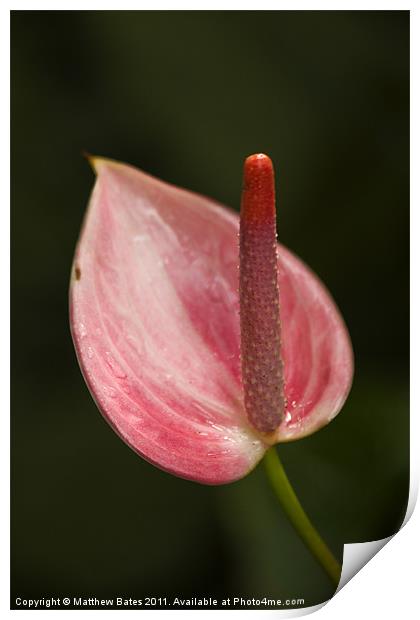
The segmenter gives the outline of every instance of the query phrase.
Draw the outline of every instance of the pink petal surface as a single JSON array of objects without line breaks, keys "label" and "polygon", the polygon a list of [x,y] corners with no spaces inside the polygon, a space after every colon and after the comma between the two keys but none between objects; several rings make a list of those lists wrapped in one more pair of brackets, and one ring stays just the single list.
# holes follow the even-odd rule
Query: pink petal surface
[{"label": "pink petal surface", "polygon": [[95,159],[97,179],[75,255],[70,290],[70,319],[73,338],[82,372],[100,411],[125,442],[145,459],[165,470],[182,477],[209,484],[222,484],[241,478],[255,466],[271,443],[297,439],[313,432],[330,421],[340,410],[350,389],[353,367],[351,346],[345,326],[326,289],[303,263],[281,245],[279,252],[279,280],[282,329],[282,355],[285,373],[286,417],[271,437],[257,433],[248,423],[244,408],[239,354],[238,241],[239,220],[236,214],[206,198],[164,183],[129,166],[103,159]]}]

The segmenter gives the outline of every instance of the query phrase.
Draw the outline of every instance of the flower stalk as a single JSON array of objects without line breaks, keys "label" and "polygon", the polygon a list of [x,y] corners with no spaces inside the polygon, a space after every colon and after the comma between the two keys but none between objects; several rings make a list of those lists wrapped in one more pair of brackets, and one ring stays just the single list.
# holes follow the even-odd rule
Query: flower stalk
[{"label": "flower stalk", "polygon": [[330,550],[309,519],[300,503],[283,467],[275,447],[273,447],[266,452],[264,459],[265,470],[269,481],[283,509],[294,528],[306,546],[325,571],[333,583],[337,588],[341,575],[341,567]]}]

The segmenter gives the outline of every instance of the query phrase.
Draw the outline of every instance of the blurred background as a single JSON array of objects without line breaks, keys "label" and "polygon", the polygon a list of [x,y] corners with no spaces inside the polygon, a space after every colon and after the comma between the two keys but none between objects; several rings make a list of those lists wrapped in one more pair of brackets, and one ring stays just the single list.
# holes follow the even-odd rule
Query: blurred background
[{"label": "blurred background", "polygon": [[208,487],[172,477],[144,462],[119,439],[99,415],[79,371],[68,327],[68,283],[73,253],[94,177],[81,154],[83,150],[131,163],[167,181],[196,191],[238,209],[243,158],[254,152],[266,151],[276,163],[280,240],[307,262],[327,284],[342,311],[353,341],[356,367],[353,389],[341,414],[325,429],[301,441],[278,447],[285,467],[308,514],[340,560],[344,543],[378,539],[396,532],[405,515],[409,479],[408,424],[409,19],[409,12],[12,12],[12,598],[52,596],[187,596],[304,598],[307,606],[323,601],[332,594],[332,586],[286,520],[260,468],[241,481],[224,487]]}]

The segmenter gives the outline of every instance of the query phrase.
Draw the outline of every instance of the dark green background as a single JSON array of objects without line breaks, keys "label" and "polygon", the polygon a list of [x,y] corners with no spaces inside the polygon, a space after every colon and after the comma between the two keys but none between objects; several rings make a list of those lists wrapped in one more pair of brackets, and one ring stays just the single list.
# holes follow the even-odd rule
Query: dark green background
[{"label": "dark green background", "polygon": [[103,421],[90,396],[78,368],[68,328],[67,290],[72,256],[93,178],[81,150],[130,162],[157,176],[238,208],[243,157],[264,150],[276,163],[279,204],[279,237],[320,275],[332,292],[350,329],[356,360],[354,386],[342,413],[327,428],[308,438],[279,448],[290,478],[310,516],[339,557],[344,542],[373,540],[395,532],[405,513],[408,484],[408,370],[409,12],[343,12],[12,12],[12,19],[12,509],[12,586],[13,596],[190,596],[195,595],[305,598],[307,605],[325,600],[331,593],[329,581],[292,530],[259,468],[243,480],[223,487],[207,487],[173,477],[149,465],[129,450]]}]

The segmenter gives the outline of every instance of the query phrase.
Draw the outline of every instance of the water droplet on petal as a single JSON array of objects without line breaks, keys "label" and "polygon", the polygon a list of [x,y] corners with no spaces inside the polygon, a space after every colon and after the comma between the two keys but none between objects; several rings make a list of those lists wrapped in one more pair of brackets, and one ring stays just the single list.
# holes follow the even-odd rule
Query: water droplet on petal
[{"label": "water droplet on petal", "polygon": [[126,377],[126,374],[109,352],[107,350],[106,355],[106,361],[108,365],[112,371],[115,377],[120,378],[122,379]]}]

